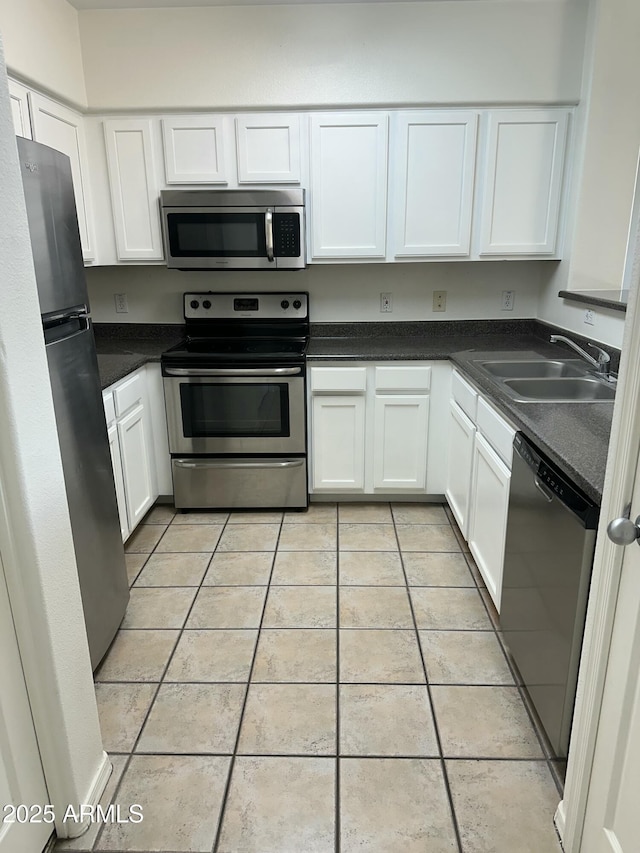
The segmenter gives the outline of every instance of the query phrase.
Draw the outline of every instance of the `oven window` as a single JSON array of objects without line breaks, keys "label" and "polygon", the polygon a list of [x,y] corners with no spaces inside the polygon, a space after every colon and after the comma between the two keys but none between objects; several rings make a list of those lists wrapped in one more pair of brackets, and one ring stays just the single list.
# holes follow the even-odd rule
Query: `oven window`
[{"label": "oven window", "polygon": [[289,406],[289,386],[284,383],[202,384],[180,384],[180,393],[184,436],[196,438],[217,437],[290,437]]},{"label": "oven window", "polygon": [[172,257],[266,257],[265,217],[264,213],[169,213],[167,217],[168,232]]}]

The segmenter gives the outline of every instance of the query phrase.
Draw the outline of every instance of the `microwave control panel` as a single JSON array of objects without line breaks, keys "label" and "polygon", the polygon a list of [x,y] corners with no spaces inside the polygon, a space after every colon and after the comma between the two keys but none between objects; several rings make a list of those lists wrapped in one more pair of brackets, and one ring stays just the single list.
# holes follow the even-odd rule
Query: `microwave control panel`
[{"label": "microwave control panel", "polygon": [[274,246],[274,255],[277,257],[299,257],[301,253],[300,238],[300,213],[280,213],[276,212],[273,216]]}]

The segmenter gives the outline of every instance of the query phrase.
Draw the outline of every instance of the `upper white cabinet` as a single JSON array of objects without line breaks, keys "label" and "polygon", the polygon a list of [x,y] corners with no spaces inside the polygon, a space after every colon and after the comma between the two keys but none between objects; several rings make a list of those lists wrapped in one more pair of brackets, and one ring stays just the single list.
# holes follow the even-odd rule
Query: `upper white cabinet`
[{"label": "upper white cabinet", "polygon": [[89,171],[83,122],[83,117],[74,111],[36,93],[29,91],[29,98],[33,139],[70,157],[72,176],[83,257],[84,261],[93,261],[96,256],[89,182]]},{"label": "upper white cabinet", "polygon": [[470,252],[478,114],[471,111],[442,111],[422,110],[409,112],[401,111],[393,116],[392,149],[394,153],[393,192],[395,197],[390,212],[390,235],[393,242],[392,252],[394,257],[467,256]]},{"label": "upper white cabinet", "polygon": [[201,115],[199,116],[176,116],[163,118],[162,126],[165,160],[165,171],[167,184],[226,184],[230,181],[225,156],[224,129],[224,116]]},{"label": "upper white cabinet", "polygon": [[156,176],[153,150],[152,123],[150,119],[113,119],[104,122],[104,130],[117,252],[119,260],[159,260],[163,258],[159,205],[159,190]]},{"label": "upper white cabinet", "polygon": [[264,183],[274,184],[287,183],[301,183],[300,116],[291,114],[238,115],[235,120],[237,152],[237,178],[239,184]]},{"label": "upper white cabinet", "polygon": [[28,101],[28,89],[15,81],[9,79],[8,84],[12,117],[16,136],[32,139],[31,121],[30,119]]},{"label": "upper white cabinet", "polygon": [[343,112],[311,115],[311,257],[317,259],[331,258],[384,259],[386,252],[388,128],[388,114],[384,112],[358,113]]},{"label": "upper white cabinet", "polygon": [[547,255],[552,257],[559,251],[557,242],[563,183],[569,112],[562,109],[528,109],[524,110],[498,110],[487,112],[483,185],[479,208],[479,256]]}]

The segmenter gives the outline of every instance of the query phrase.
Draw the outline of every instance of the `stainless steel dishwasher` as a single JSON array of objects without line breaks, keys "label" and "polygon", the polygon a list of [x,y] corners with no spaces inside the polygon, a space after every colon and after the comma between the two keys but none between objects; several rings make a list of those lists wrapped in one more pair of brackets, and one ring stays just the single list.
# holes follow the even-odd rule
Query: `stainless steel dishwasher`
[{"label": "stainless steel dishwasher", "polygon": [[508,512],[500,622],[504,639],[510,650],[556,755],[562,758],[567,756],[599,511],[598,507],[518,432],[515,439]]}]

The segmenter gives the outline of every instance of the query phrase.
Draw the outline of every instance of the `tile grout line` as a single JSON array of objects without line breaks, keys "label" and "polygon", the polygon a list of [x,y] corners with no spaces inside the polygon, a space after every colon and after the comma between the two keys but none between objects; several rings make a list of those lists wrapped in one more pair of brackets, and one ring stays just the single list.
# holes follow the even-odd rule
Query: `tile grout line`
[{"label": "tile grout line", "polygon": [[439,729],[423,652],[409,585],[394,515],[391,509],[393,524],[401,566],[405,579],[405,588],[409,602],[413,624],[424,675],[426,688],[429,699],[440,763],[443,780],[451,814],[452,823],[459,853],[463,853],[461,837],[451,791],[446,765],[443,754],[442,743]]},{"label": "tile grout line", "polygon": [[226,782],[221,802],[216,831],[211,851],[214,853],[218,850],[221,838],[224,819],[231,787],[233,772],[235,765],[249,693],[252,682],[252,676],[260,642],[263,623],[270,592],[271,582],[275,566],[276,557],[284,520],[284,511],[283,511],[274,548],[272,555],[270,572],[257,632],[256,640],[247,679],[246,688],[239,719],[238,727],[229,765]]},{"label": "tile grout line", "polygon": [[[178,629],[178,634],[162,672],[151,701],[127,759],[118,783],[110,801],[114,802],[119,793],[126,775],[128,771],[138,743],[154,706],[161,687],[165,683],[164,679],[171,663],[198,595],[202,586],[202,582],[208,571],[216,549],[214,548],[206,567],[201,583],[196,589],[196,593],[187,612],[181,629]],[[106,824],[102,824],[93,843],[92,850],[97,852],[99,842],[102,837]],[[166,527],[164,532],[147,557],[145,564],[155,552],[165,534],[170,528],[172,521]],[[226,521],[222,526],[216,546],[222,536],[227,523]],[[156,683],[154,682],[137,682],[141,683]]]}]

